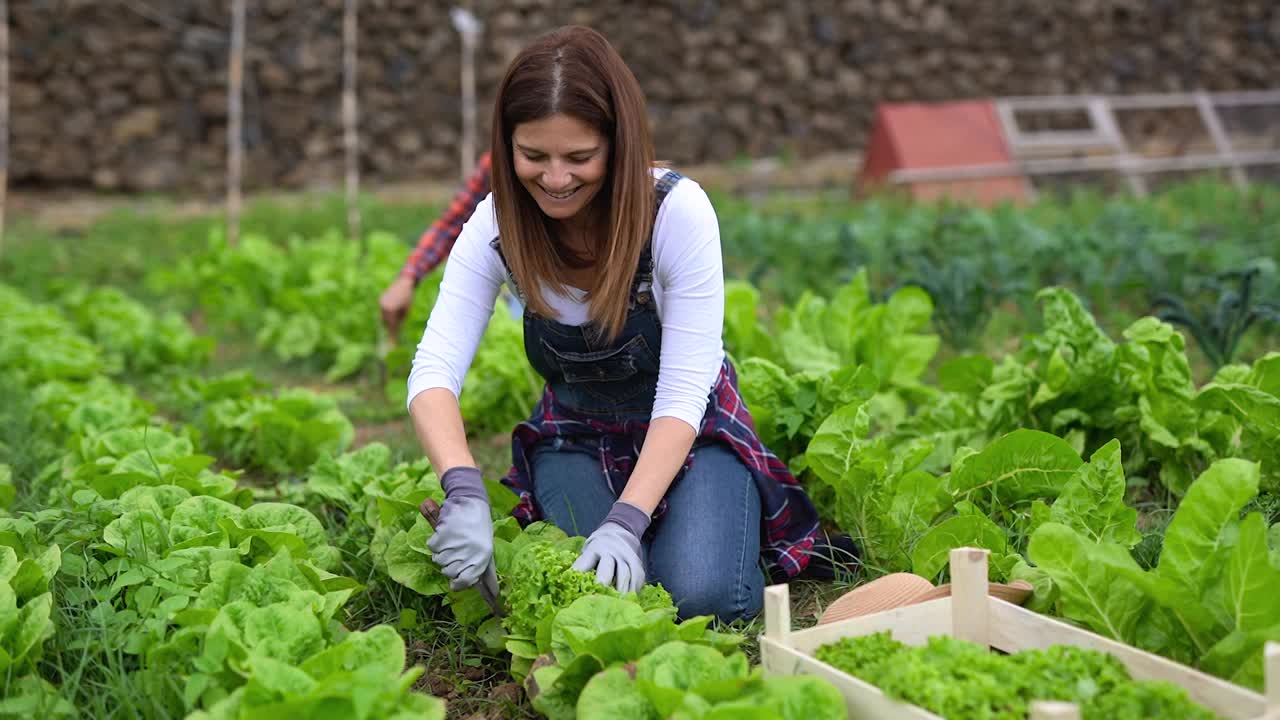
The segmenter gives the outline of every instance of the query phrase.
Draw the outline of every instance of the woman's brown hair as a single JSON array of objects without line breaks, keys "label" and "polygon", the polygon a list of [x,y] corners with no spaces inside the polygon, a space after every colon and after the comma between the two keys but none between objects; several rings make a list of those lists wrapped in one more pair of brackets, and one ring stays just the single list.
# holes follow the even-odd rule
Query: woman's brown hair
[{"label": "woman's brown hair", "polygon": [[574,256],[552,236],[553,221],[545,216],[516,176],[510,140],[517,125],[563,112],[588,125],[611,142],[605,181],[592,204],[608,203],[608,223],[604,232],[594,237],[590,255],[599,271],[588,293],[590,321],[608,338],[615,338],[625,323],[632,280],[643,248],[652,230],[654,187],[654,152],[643,92],[627,65],[603,35],[587,27],[567,26],[538,37],[512,61],[497,92],[492,123],[492,185],[503,254],[528,307],[536,313],[551,317],[552,311],[541,295],[544,286],[560,292],[568,283],[567,270],[574,265]]}]

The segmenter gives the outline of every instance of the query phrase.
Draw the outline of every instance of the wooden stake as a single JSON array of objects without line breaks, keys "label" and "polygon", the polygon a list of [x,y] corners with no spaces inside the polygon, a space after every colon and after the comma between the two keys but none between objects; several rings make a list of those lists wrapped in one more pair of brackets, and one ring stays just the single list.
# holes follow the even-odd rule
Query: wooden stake
[{"label": "wooden stake", "polygon": [[241,189],[243,146],[242,137],[242,102],[244,63],[245,25],[245,0],[232,0],[231,40],[228,66],[227,201],[227,243],[233,247],[238,244],[241,207]]},{"label": "wooden stake", "polygon": [[9,163],[9,41],[7,0],[0,0],[0,256],[3,256],[4,245],[5,212],[7,200],[7,190]]},{"label": "wooden stake", "polygon": [[964,547],[950,550],[950,558],[953,637],[974,642],[986,647],[990,646],[990,614],[988,594],[988,550]]},{"label": "wooden stake", "polygon": [[462,138],[460,146],[460,176],[464,181],[471,174],[475,162],[476,128],[475,52],[478,38],[482,25],[473,14],[462,8],[454,8],[451,12],[451,18],[455,28],[460,33],[462,49],[461,67],[462,115]]},{"label": "wooden stake", "polygon": [[[343,61],[344,84],[342,106],[346,160],[346,203],[348,232],[351,241],[361,241],[361,219],[358,201],[359,179],[359,148],[357,124],[357,24],[358,0],[344,0],[343,33],[344,44]],[[360,250],[365,251],[363,243]]]}]

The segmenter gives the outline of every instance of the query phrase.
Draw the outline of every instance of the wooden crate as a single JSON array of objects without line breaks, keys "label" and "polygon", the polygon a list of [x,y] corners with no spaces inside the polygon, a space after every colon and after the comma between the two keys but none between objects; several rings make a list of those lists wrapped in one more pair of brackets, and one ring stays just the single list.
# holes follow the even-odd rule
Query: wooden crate
[{"label": "wooden crate", "polygon": [[[1280,720],[1280,644],[1267,644],[1265,673],[1267,692],[1265,696],[1178,663],[1026,609],[988,595],[987,550],[961,547],[950,552],[952,596],[792,632],[788,586],[779,584],[765,590],[765,631],[759,640],[765,673],[784,675],[806,673],[826,678],[845,696],[851,720],[940,720],[937,715],[888,697],[877,688],[814,658],[813,653],[822,645],[844,638],[889,630],[898,641],[921,646],[933,635],[951,635],[1009,653],[1058,645],[1071,645],[1106,652],[1121,660],[1136,680],[1165,680],[1184,688],[1194,701],[1231,720]],[[1031,717],[1036,720],[1079,718],[1079,709],[1072,703],[1036,703]]]}]

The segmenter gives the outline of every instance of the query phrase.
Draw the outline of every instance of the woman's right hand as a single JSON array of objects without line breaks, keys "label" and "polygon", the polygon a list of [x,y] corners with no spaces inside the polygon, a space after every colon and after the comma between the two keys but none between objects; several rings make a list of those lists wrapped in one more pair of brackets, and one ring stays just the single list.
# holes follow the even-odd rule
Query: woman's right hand
[{"label": "woman's right hand", "polygon": [[477,467],[457,466],[447,470],[440,480],[446,494],[446,500],[441,508],[435,532],[426,545],[433,553],[432,557],[449,579],[451,590],[457,591],[472,587],[484,577],[493,560],[493,530],[489,502],[480,471]]}]

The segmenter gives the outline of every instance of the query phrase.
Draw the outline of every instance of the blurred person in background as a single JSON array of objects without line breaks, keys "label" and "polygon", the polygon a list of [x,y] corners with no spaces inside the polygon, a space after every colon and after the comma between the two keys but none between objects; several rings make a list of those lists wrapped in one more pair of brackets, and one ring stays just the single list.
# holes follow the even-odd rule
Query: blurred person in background
[{"label": "blurred person in background", "polygon": [[[420,237],[400,273],[381,295],[379,301],[382,321],[392,339],[397,339],[400,327],[412,306],[415,291],[420,282],[447,258],[464,226],[478,205],[490,192],[491,157],[486,150],[463,186],[458,191],[445,211]],[[516,318],[520,317],[522,309],[514,295],[507,293],[507,302]]]}]

